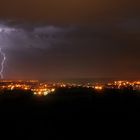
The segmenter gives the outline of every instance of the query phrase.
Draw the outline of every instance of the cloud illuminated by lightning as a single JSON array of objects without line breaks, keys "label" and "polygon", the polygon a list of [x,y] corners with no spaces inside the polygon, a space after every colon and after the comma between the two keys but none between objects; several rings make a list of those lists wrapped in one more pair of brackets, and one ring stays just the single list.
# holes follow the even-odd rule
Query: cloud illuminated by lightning
[{"label": "cloud illuminated by lightning", "polygon": [[67,41],[64,39],[66,35],[67,34],[73,30],[73,27],[64,27],[49,25],[37,25],[31,26],[30,24],[28,25],[17,25],[19,24],[11,25],[5,23],[7,22],[0,22],[0,79],[4,79],[5,64],[5,60],[9,57],[9,51],[11,54],[16,51],[21,51],[26,54],[27,52],[32,54],[33,49],[37,50],[48,50],[53,47],[65,45]]},{"label": "cloud illuminated by lightning", "polygon": [[4,77],[3,74],[4,68],[4,64],[6,59],[6,55],[5,54],[0,47],[0,53],[2,57],[1,65],[0,74],[1,79],[5,78]]}]

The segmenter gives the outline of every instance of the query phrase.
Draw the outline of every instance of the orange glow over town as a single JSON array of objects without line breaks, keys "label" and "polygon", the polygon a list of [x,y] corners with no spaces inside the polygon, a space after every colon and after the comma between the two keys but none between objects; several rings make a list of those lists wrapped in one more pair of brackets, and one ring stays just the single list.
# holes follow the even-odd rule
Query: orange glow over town
[{"label": "orange glow over town", "polygon": [[95,83],[78,84],[72,83],[54,83],[40,82],[37,80],[29,80],[25,81],[21,80],[14,81],[10,80],[1,80],[0,83],[0,91],[5,90],[30,90],[35,95],[41,96],[45,96],[49,94],[53,94],[56,90],[58,88],[71,88],[76,87],[91,88],[98,91],[101,91],[105,89],[114,89],[131,88],[132,90],[136,90],[140,91],[140,81],[116,81],[108,83],[101,84]]}]

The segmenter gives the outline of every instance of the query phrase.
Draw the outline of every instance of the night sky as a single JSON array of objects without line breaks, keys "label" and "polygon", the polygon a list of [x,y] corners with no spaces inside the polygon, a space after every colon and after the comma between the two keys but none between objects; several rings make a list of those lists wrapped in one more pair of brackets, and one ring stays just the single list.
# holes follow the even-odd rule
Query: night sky
[{"label": "night sky", "polygon": [[140,6],[140,2],[137,0],[129,1],[131,0],[11,0],[13,1],[6,0],[2,0],[0,10],[0,45],[7,57],[5,65],[4,77],[7,79],[47,79],[51,80],[77,78],[116,78],[121,79],[140,78]]}]

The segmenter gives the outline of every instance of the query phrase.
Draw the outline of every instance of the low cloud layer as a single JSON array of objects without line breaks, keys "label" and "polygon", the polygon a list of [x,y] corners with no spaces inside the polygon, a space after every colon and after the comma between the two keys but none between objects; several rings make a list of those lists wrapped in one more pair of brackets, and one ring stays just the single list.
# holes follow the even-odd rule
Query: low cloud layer
[{"label": "low cloud layer", "polygon": [[140,20],[137,18],[128,18],[115,22],[109,23],[111,24],[96,23],[91,26],[87,26],[69,25],[66,26],[41,24],[37,25],[37,24],[32,25],[31,23],[14,23],[10,21],[0,21],[0,45],[6,54],[7,58],[5,74],[7,78],[15,77],[20,78],[46,79],[48,78],[53,79],[57,78],[82,77],[125,77],[123,78],[132,77],[139,77],[140,66],[138,62],[139,62],[140,58],[139,54],[140,50],[139,44],[140,34],[140,29],[138,25],[140,24]]}]

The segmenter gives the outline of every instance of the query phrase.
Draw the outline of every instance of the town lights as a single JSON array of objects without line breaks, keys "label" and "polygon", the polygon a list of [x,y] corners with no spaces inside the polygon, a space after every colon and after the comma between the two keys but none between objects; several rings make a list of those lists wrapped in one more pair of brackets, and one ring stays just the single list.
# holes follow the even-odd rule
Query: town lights
[{"label": "town lights", "polygon": [[102,90],[104,88],[101,86],[95,86],[95,89],[98,90]]}]

